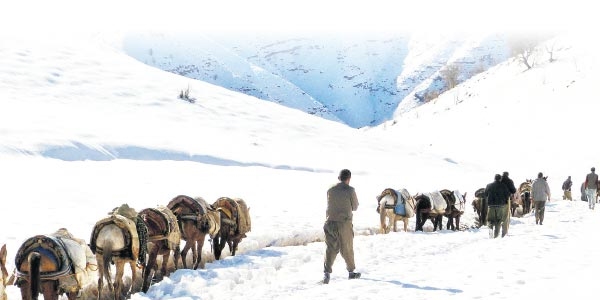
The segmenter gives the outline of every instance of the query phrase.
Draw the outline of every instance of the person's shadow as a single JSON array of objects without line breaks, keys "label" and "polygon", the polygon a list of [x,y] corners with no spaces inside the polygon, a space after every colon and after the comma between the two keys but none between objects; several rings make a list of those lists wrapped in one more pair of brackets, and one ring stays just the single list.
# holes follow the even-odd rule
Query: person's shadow
[{"label": "person's shadow", "polygon": [[378,282],[383,282],[392,284],[397,285],[403,288],[409,288],[425,290],[430,291],[446,291],[450,293],[458,294],[463,292],[462,290],[456,289],[440,288],[429,286],[421,286],[413,284],[405,283],[402,282],[397,280],[384,280],[376,279],[365,277],[361,277],[361,280],[368,280]]}]

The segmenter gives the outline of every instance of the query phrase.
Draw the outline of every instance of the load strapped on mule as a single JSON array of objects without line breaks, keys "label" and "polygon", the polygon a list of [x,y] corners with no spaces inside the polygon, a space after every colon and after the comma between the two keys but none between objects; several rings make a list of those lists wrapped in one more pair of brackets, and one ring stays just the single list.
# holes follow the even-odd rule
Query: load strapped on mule
[{"label": "load strapped on mule", "polygon": [[445,214],[448,205],[441,192],[439,191],[434,191],[430,193],[424,193],[424,195],[428,196],[431,201],[431,205],[432,205],[430,212],[430,213],[441,214],[441,215]]},{"label": "load strapped on mule", "polygon": [[221,197],[212,205],[219,211],[223,213],[227,217],[221,217],[221,223],[226,223],[230,225],[230,236],[234,237],[238,236],[242,238],[246,237],[246,233],[251,231],[251,221],[249,213],[249,208],[243,199],[235,198]]},{"label": "load strapped on mule", "polygon": [[20,286],[26,282],[29,277],[30,267],[28,261],[29,254],[35,252],[39,253],[41,257],[40,264],[40,280],[45,281],[58,280],[58,293],[75,293],[91,282],[89,272],[97,271],[97,263],[96,258],[84,240],[73,237],[64,227],[51,234],[47,235],[37,235],[26,240],[18,250],[15,257],[16,275],[15,285]]},{"label": "load strapped on mule", "polygon": [[380,208],[383,200],[384,208],[387,209],[393,209],[396,215],[403,216],[409,218],[413,217],[415,213],[415,203],[412,197],[406,189],[402,189],[396,190],[390,188],[386,188],[380,195],[376,197],[379,204],[377,207],[377,212],[380,213]]},{"label": "load strapped on mule", "polygon": [[[389,233],[392,228],[395,233],[397,230],[396,221],[403,221],[404,225],[403,230],[408,231],[408,220],[415,215],[415,201],[406,189],[395,190],[390,188],[385,188],[380,195],[376,196],[378,203],[376,211],[380,216],[380,232],[384,234]],[[388,221],[386,225],[386,217]]]},{"label": "load strapped on mule", "polygon": [[181,221],[193,221],[197,222],[198,228],[203,232],[208,233],[211,238],[218,234],[220,227],[220,221],[218,218],[218,214],[212,212],[216,210],[203,199],[199,197],[195,199],[184,195],[179,195],[170,201],[167,206],[177,217],[182,235],[182,239],[187,240],[187,238],[184,234]]},{"label": "load strapped on mule", "polygon": [[164,206],[160,205],[155,208],[147,208],[141,211],[138,215],[142,215],[147,218],[146,222],[154,224],[163,224],[168,225],[164,228],[160,228],[161,232],[157,235],[151,236],[148,237],[148,242],[155,242],[161,240],[167,240],[168,250],[174,250],[179,248],[181,237],[179,226],[176,217],[171,210]]},{"label": "load strapped on mule", "polygon": [[102,248],[96,245],[96,239],[100,230],[107,225],[114,224],[120,228],[123,234],[125,246],[123,249],[113,249],[113,256],[117,256],[137,260],[139,265],[145,265],[148,238],[147,234],[148,230],[143,220],[134,209],[129,207],[127,203],[110,211],[109,216],[97,221],[92,231],[90,242],[90,249],[96,254],[102,254]]}]

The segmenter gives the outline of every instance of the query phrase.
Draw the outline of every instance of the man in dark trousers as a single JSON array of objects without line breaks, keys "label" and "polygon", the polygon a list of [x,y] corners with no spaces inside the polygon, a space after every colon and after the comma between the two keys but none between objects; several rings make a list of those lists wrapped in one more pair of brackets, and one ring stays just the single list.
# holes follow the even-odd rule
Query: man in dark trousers
[{"label": "man in dark trousers", "polygon": [[563,194],[563,200],[568,200],[572,201],[571,189],[572,185],[571,176],[567,176],[569,177],[564,181],[562,186]]},{"label": "man in dark trousers", "polygon": [[509,173],[505,171],[504,173],[503,171],[501,182],[506,185],[510,193],[510,195],[507,204],[507,218],[503,224],[502,225],[502,237],[503,237],[508,233],[509,225],[510,225],[511,209],[512,202],[515,200],[515,196],[517,191],[515,186],[513,180],[509,178]]},{"label": "man in dark trousers", "polygon": [[324,277],[322,282],[325,284],[329,283],[332,266],[338,253],[340,253],[346,264],[346,268],[349,273],[348,279],[353,279],[360,278],[360,273],[354,272],[355,268],[353,245],[353,240],[354,236],[352,220],[353,212],[357,210],[359,204],[354,188],[349,185],[351,174],[350,170],[345,169],[340,172],[338,179],[341,181],[327,191],[327,201],[326,220],[324,227],[326,250],[324,262]]},{"label": "man in dark trousers", "polygon": [[487,215],[488,225],[490,229],[490,237],[497,238],[500,234],[500,230],[502,223],[506,221],[508,212],[507,207],[508,200],[510,196],[510,192],[506,185],[501,182],[502,175],[496,174],[494,178],[494,182],[487,185],[485,191],[485,196],[488,201],[488,213]]}]

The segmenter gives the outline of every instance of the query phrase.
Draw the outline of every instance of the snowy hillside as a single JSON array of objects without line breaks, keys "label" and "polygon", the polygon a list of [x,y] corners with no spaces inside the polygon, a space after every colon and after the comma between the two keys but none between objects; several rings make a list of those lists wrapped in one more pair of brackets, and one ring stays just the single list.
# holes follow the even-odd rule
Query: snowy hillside
[{"label": "snowy hillside", "polygon": [[[203,249],[203,270],[178,270],[151,287],[147,293],[135,293],[131,299],[379,299],[403,296],[416,299],[494,299],[573,296],[593,300],[595,275],[600,261],[572,253],[592,253],[598,241],[599,210],[589,210],[583,201],[561,201],[560,185],[569,174],[577,187],[591,166],[597,166],[597,149],[585,145],[600,106],[594,99],[600,67],[593,44],[583,36],[562,36],[555,41],[555,61],[548,63],[542,50],[537,66],[526,72],[518,62],[508,61],[480,74],[435,101],[401,114],[379,126],[358,130],[335,122],[206,83],[165,72],[134,60],[123,48],[123,39],[87,33],[42,39],[38,36],[4,37],[0,46],[0,171],[2,210],[0,244],[7,244],[9,272],[13,270],[15,253],[25,238],[67,227],[74,236],[88,240],[95,222],[116,206],[126,203],[138,210],[168,203],[176,195],[200,196],[211,202],[222,196],[242,197],[251,207],[252,229],[233,258],[226,249],[224,259],[216,262],[207,242]],[[493,174],[508,170],[517,184],[541,171],[548,175],[553,199],[547,204],[545,225],[536,227],[533,215],[512,218],[508,237],[492,241],[486,228],[475,228],[474,213],[469,204],[475,190],[491,182]],[[424,232],[414,232],[415,219],[409,221],[409,231],[377,236],[379,224],[375,198],[386,187],[406,188],[413,194],[448,188],[468,193],[460,231],[434,231],[428,222]],[[315,284],[322,277],[325,192],[342,168],[351,168],[360,205],[354,216],[356,269],[364,274],[361,280],[349,281],[340,256],[336,261],[330,286]],[[178,99],[179,92],[189,86],[194,103]],[[96,280],[92,280],[82,298],[93,299]],[[8,299],[20,299],[19,288],[8,286]],[[556,287],[581,285],[576,291]]]},{"label": "snowy hillside", "polygon": [[[466,82],[443,94],[437,99],[409,112],[397,112],[392,120],[377,128],[389,134],[411,141],[412,145],[429,151],[446,153],[454,159],[510,169],[524,167],[541,170],[550,170],[554,173],[567,173],[575,166],[586,169],[586,165],[598,162],[597,152],[585,145],[584,139],[579,138],[581,132],[595,126],[599,104],[594,98],[600,65],[600,61],[594,51],[597,47],[587,34],[571,34],[545,41],[537,46],[531,59],[536,65],[529,70],[519,61],[512,59],[472,78]],[[431,119],[436,119],[437,126],[422,126]],[[477,159],[470,151],[478,151]],[[585,162],[579,166],[579,161]]]},{"label": "snowy hillside", "polygon": [[423,102],[425,94],[443,90],[445,83],[439,73],[450,66],[459,66],[458,80],[462,81],[506,59],[509,55],[507,37],[501,34],[395,33],[382,32],[308,33],[245,34],[241,33],[205,33],[156,31],[129,33],[123,43],[128,54],[145,63],[167,71],[214,84],[332,120],[340,121],[353,127],[377,125],[391,118],[396,110],[406,111]]}]

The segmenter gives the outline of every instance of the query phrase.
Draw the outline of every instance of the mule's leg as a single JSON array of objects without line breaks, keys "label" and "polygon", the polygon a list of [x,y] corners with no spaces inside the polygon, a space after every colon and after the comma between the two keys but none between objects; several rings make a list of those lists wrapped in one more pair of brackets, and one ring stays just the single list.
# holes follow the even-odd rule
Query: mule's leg
[{"label": "mule's leg", "polygon": [[386,212],[384,207],[382,206],[384,205],[380,205],[378,211],[380,215],[380,230],[382,234],[384,234],[388,232],[388,228],[386,228],[385,217],[386,219]]},{"label": "mule's leg", "polygon": [[170,256],[170,251],[167,251],[167,253],[162,256],[161,276],[161,278],[169,275],[167,268],[168,261]]},{"label": "mule's leg", "polygon": [[197,258],[193,269],[196,270],[200,266],[202,257],[202,250],[205,239],[205,237],[203,234],[201,239],[197,241],[197,250],[196,248],[197,254]]},{"label": "mule's leg", "polygon": [[184,247],[181,251],[181,256],[182,264],[184,269],[187,269],[187,261],[186,261],[188,249],[189,251],[191,247],[194,242],[190,239],[187,240]]},{"label": "mule's leg", "polygon": [[19,284],[21,292],[22,300],[32,300],[31,289],[29,282],[23,280],[23,282]]},{"label": "mule's leg", "polygon": [[44,296],[44,300],[58,300],[58,280],[52,280],[48,281],[45,281],[41,283],[41,291]]},{"label": "mule's leg", "polygon": [[235,256],[239,242],[239,239],[236,238],[232,243],[232,250],[231,255],[234,256]]},{"label": "mule's leg", "polygon": [[[142,282],[142,291],[146,293],[151,283],[152,278],[154,274],[154,270],[156,269],[158,250],[158,243],[154,243],[153,247],[152,248],[149,253],[149,257],[146,265],[143,271]],[[132,270],[133,273],[136,270]],[[133,279],[132,282],[133,284]]]},{"label": "mule's leg", "polygon": [[98,269],[97,267],[98,275],[98,282],[97,289],[98,295],[97,300],[101,300],[102,296],[103,283],[104,277],[104,272],[105,268],[104,267],[104,263],[101,255],[96,255],[97,259]]},{"label": "mule's leg", "polygon": [[[138,289],[134,287],[137,281],[137,265],[136,261],[132,260],[128,262],[130,263],[129,264],[131,269],[132,277],[131,284],[130,288],[127,293],[127,298],[128,298],[134,293],[138,291]],[[123,267],[124,269],[124,264]]]},{"label": "mule's leg", "polygon": [[213,242],[213,252],[216,260],[219,260],[221,255],[222,248],[221,243],[222,239],[221,239],[219,234],[213,239],[212,244]]},{"label": "mule's leg", "polygon": [[403,223],[404,232],[407,232],[408,228],[408,218],[403,218],[403,221],[404,225]]},{"label": "mule's leg", "polygon": [[67,299],[70,300],[76,300],[78,295],[80,291],[78,290],[76,291],[67,292]]},{"label": "mule's leg", "polygon": [[178,268],[178,261],[179,261],[181,257],[180,248],[178,245],[173,251],[174,265],[174,269],[177,270]]},{"label": "mule's leg", "polygon": [[194,270],[197,268],[198,260],[199,260],[198,255],[198,246],[199,240],[195,240],[191,248],[192,250],[192,262],[191,269],[195,269]]},{"label": "mule's leg", "polygon": [[[114,280],[114,287],[113,296],[115,300],[119,300],[123,297],[122,293],[123,285],[124,265],[124,261],[118,261],[114,263],[116,267],[116,272]],[[133,281],[132,279],[132,283],[133,285]]]}]

